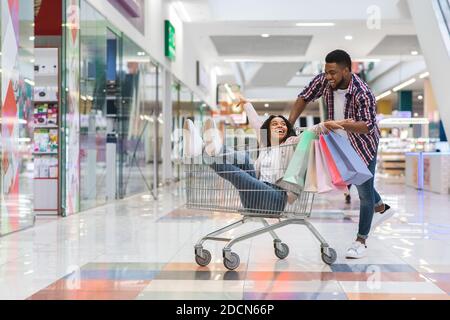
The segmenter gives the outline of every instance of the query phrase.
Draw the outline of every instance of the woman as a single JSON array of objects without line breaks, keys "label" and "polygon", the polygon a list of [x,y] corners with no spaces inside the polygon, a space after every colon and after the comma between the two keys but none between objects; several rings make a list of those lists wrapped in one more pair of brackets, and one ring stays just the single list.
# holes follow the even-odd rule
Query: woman
[{"label": "woman", "polygon": [[[235,151],[222,145],[223,141],[213,121],[209,120],[205,124],[205,150],[204,159],[218,175],[227,180],[238,190],[242,204],[246,210],[261,213],[279,213],[283,211],[287,203],[293,203],[296,199],[296,195],[283,189],[276,185],[283,177],[299,139],[296,135],[294,128],[284,116],[278,115],[272,115],[266,121],[262,122],[251,103],[241,98],[239,104],[243,106],[248,116],[251,127],[256,130],[259,143],[262,148],[256,162],[252,164],[248,153],[243,151]],[[199,144],[201,140],[192,121],[186,120],[185,127],[187,136],[185,136],[186,147],[193,151],[192,156],[199,155]]]}]

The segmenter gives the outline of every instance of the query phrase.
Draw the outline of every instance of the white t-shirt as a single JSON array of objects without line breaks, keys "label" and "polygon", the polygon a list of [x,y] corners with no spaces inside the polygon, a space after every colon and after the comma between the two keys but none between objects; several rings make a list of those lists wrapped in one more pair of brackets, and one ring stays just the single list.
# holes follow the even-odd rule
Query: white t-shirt
[{"label": "white t-shirt", "polygon": [[[338,89],[333,92],[334,96],[334,120],[337,121],[344,120],[345,118],[346,95],[348,91],[349,90],[346,90]],[[347,132],[344,130],[337,130],[336,132],[341,135],[345,137],[347,137]]]},{"label": "white t-shirt", "polygon": [[276,183],[277,176],[279,176],[280,167],[281,159],[281,149],[278,147],[272,147],[262,151],[261,152],[259,160],[260,162],[260,180],[268,182],[274,184]]}]

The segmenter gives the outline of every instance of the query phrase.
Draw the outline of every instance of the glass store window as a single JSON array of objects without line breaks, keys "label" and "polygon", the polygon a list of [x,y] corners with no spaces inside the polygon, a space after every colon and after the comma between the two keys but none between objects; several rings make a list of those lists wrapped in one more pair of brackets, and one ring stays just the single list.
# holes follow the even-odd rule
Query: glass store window
[{"label": "glass store window", "polygon": [[[116,28],[86,1],[80,0],[79,46],[71,45],[71,33],[65,35],[67,44],[66,53],[67,59],[65,76],[66,82],[72,85],[67,91],[75,106],[69,107],[73,112],[64,125],[67,131],[66,148],[67,156],[78,153],[72,152],[79,149],[79,160],[67,161],[67,179],[68,189],[63,191],[67,194],[68,204],[72,203],[70,213],[74,213],[83,210],[101,205],[110,200],[142,192],[153,191],[158,181],[158,161],[154,161],[154,157],[159,155],[160,142],[159,127],[158,67],[143,50]],[[70,13],[77,14],[72,4],[77,0],[72,0],[66,4]],[[79,163],[79,169],[72,164]],[[77,133],[79,127],[79,139]]]},{"label": "glass store window", "polygon": [[0,32],[0,134],[0,236],[8,234],[34,225],[33,198],[33,175],[34,171],[32,155],[33,115],[34,60],[34,10],[33,1],[29,0],[22,1],[0,1],[0,15],[1,19]]},{"label": "glass store window", "polygon": [[81,1],[80,12],[80,133],[80,209],[84,210],[106,203],[106,136],[107,132],[106,109],[106,79],[107,35],[106,21],[100,14],[85,1]]},{"label": "glass store window", "polygon": [[173,129],[172,140],[172,152],[171,156],[173,168],[173,175],[174,181],[179,181],[182,177],[182,136],[182,131],[185,119],[190,118],[201,130],[201,121],[195,119],[195,113],[193,110],[193,93],[187,87],[175,79],[172,84],[173,117],[172,122]]},{"label": "glass store window", "polygon": [[119,142],[118,146],[119,170],[119,194],[121,198],[130,195],[142,192],[155,192],[155,175],[158,171],[158,161],[153,160],[158,153],[159,135],[159,127],[162,122],[158,100],[158,68],[144,51],[130,39],[124,36],[122,46],[122,67],[120,71],[121,93],[121,101],[118,116],[118,124]]}]

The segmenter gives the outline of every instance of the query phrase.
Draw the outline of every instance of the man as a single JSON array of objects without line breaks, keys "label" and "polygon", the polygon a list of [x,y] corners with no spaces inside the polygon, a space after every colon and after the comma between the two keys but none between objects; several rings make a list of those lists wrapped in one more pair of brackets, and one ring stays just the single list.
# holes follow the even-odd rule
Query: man
[{"label": "man", "polygon": [[[294,124],[308,103],[323,96],[328,108],[328,119],[325,123],[326,128],[330,130],[342,130],[347,137],[358,154],[368,167],[371,172],[375,175],[376,159],[380,134],[376,118],[376,99],[367,84],[356,75],[352,74],[352,62],[349,54],[342,50],[335,50],[327,55],[326,59],[325,72],[315,77],[299,96],[289,118],[290,122]],[[346,254],[346,258],[355,259],[365,257],[367,249],[366,242],[373,222],[374,227],[380,224],[392,215],[391,212],[385,213],[390,207],[384,204],[374,186],[374,177],[360,186],[357,186],[360,199],[360,211],[359,228],[356,241],[351,245]]]}]

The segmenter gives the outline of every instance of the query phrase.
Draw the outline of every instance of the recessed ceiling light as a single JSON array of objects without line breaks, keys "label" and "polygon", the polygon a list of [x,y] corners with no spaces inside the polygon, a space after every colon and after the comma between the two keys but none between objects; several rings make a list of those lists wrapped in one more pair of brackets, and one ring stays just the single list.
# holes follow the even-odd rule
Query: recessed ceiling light
[{"label": "recessed ceiling light", "polygon": [[345,40],[352,40],[353,38],[353,36],[351,35],[347,35],[346,37],[345,35]]},{"label": "recessed ceiling light", "polygon": [[414,50],[412,52],[411,50],[411,55],[415,56],[418,55],[418,51]]},{"label": "recessed ceiling light", "polygon": [[327,22],[305,22],[301,23],[296,23],[296,26],[301,27],[328,27],[335,26],[335,23]]},{"label": "recessed ceiling light", "polygon": [[419,77],[421,79],[428,77],[430,75],[429,72],[424,72],[426,73],[422,73]]},{"label": "recessed ceiling light", "polygon": [[261,37],[266,38],[270,37],[270,35],[268,34],[261,34]]},{"label": "recessed ceiling light", "polygon": [[393,88],[393,91],[396,92],[416,82],[416,78],[413,78]]},{"label": "recessed ceiling light", "polygon": [[421,95],[419,95],[418,98],[418,100],[423,100],[423,96]]},{"label": "recessed ceiling light", "polygon": [[389,90],[385,92],[376,97],[376,99],[377,101],[382,99],[390,95],[391,94],[393,93],[391,92],[393,91]]},{"label": "recessed ceiling light", "polygon": [[267,103],[265,104],[264,105],[265,108],[269,108],[270,105]]},{"label": "recessed ceiling light", "polygon": [[381,59],[375,58],[355,58],[354,61],[361,62],[372,62],[376,63],[381,61]]}]

